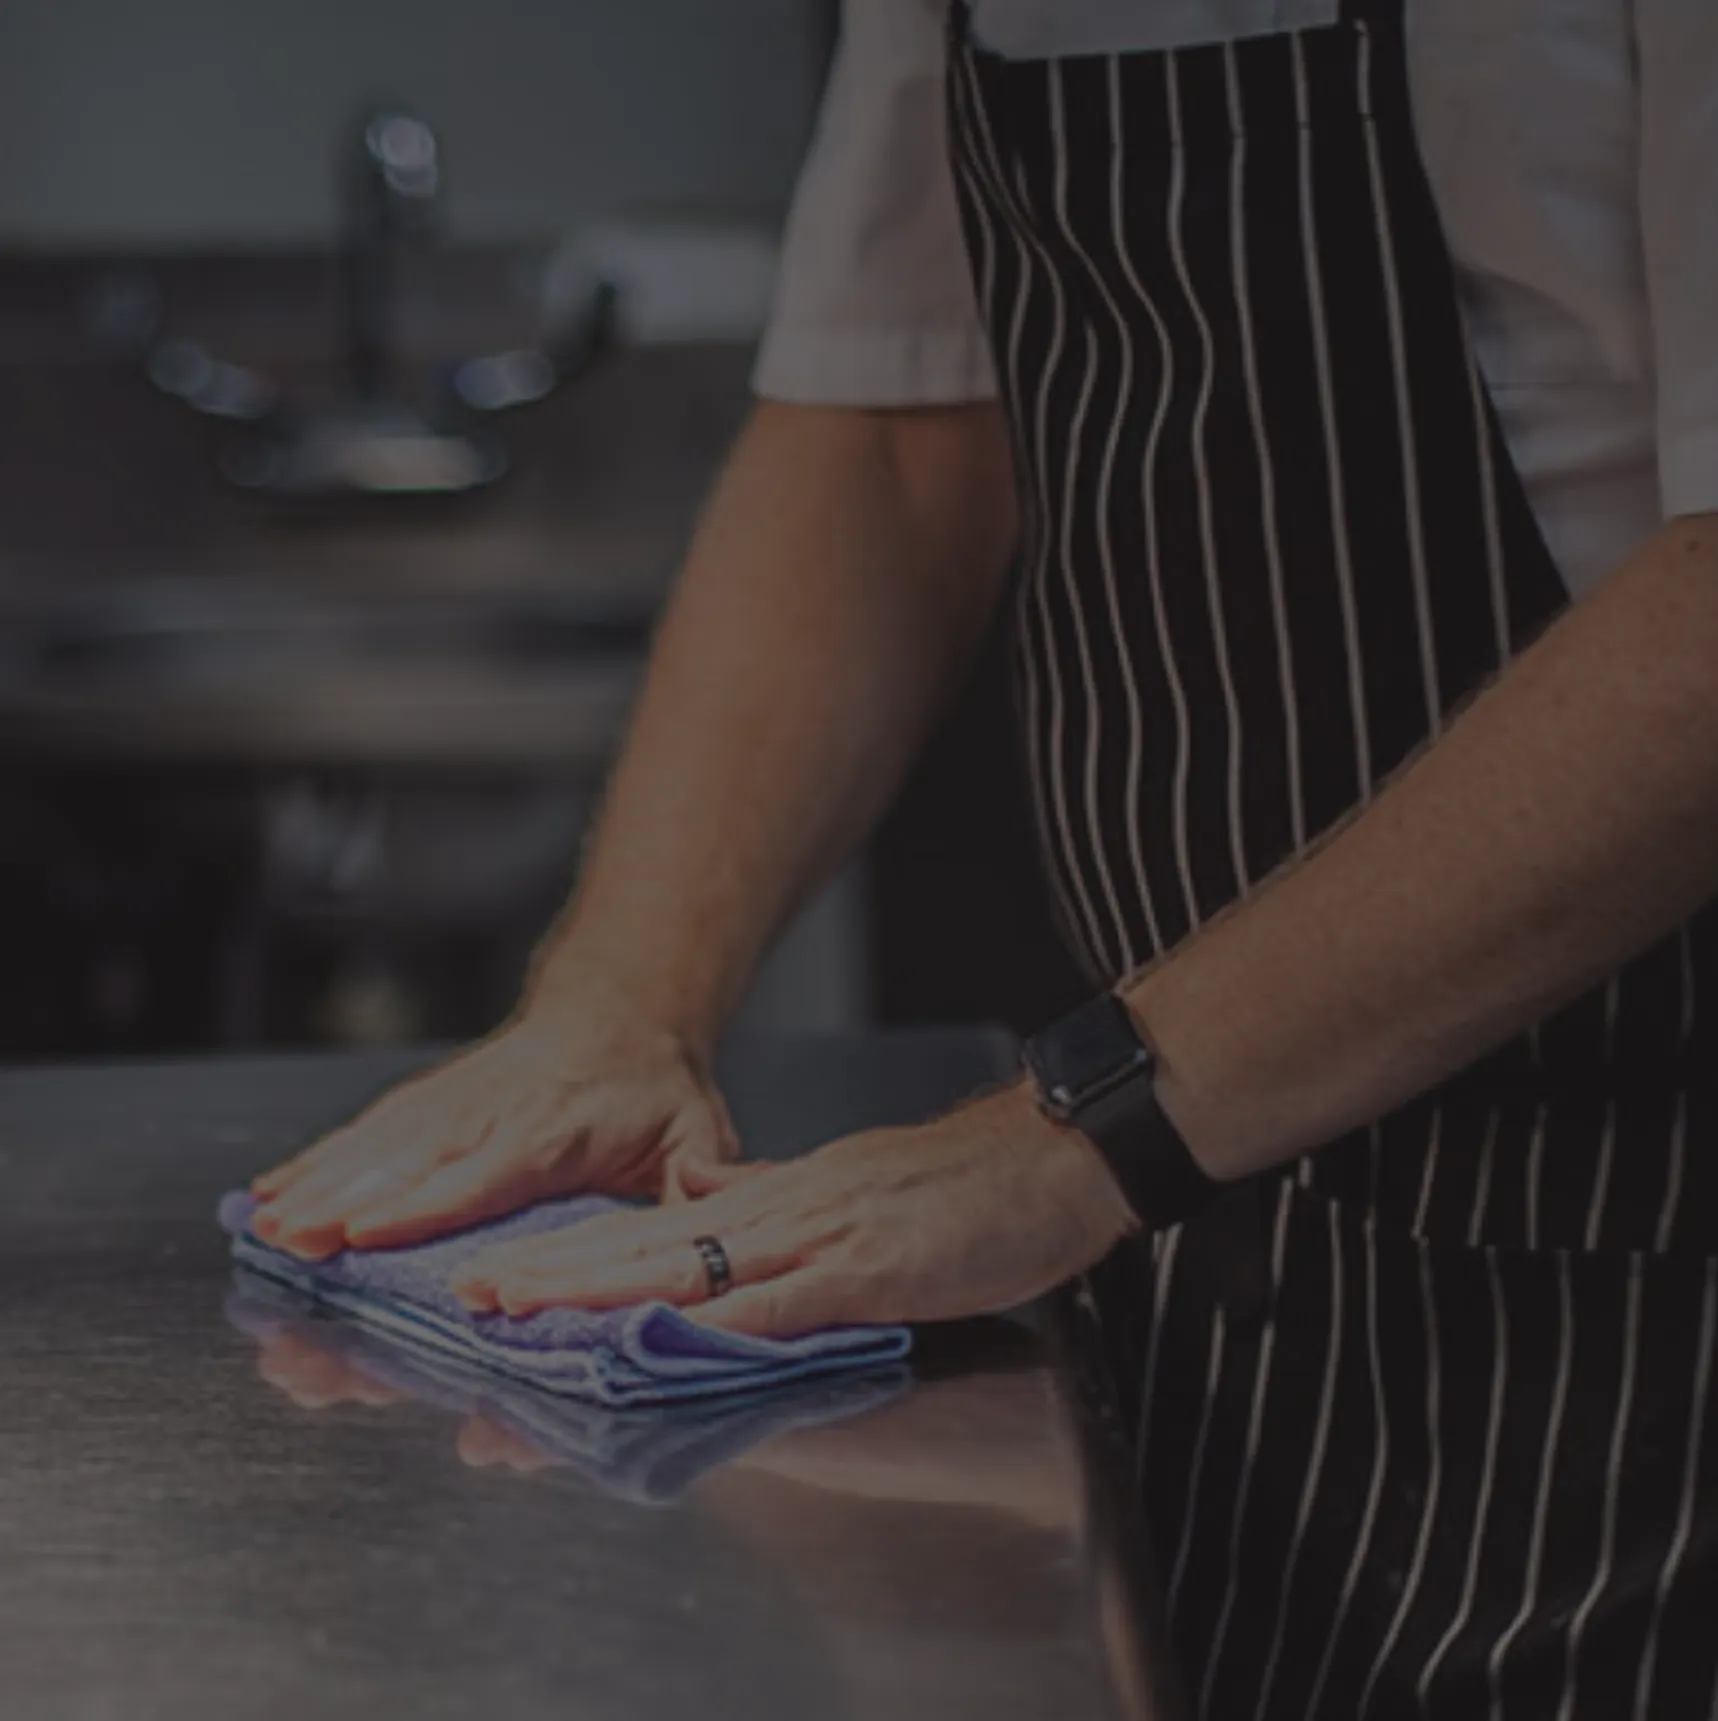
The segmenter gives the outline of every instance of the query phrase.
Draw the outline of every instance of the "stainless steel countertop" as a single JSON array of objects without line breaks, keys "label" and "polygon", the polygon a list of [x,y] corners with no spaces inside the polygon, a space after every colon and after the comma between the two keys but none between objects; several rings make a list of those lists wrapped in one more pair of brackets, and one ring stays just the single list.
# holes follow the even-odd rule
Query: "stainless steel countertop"
[{"label": "stainless steel countertop", "polygon": [[[944,1334],[905,1393],[842,1422],[775,1435],[704,1475],[671,1505],[639,1505],[544,1457],[504,1427],[381,1391],[374,1380],[301,1345],[284,1363],[222,1315],[231,1270],[210,1214],[216,1197],[413,1065],[411,1057],[343,1056],[0,1072],[0,1711],[11,1721],[195,1721],[208,1716],[334,1721],[365,1716],[622,1719],[1078,1720],[1150,1715],[1128,1569],[1111,1554],[1072,1403],[1036,1337],[1005,1324]],[[993,1035],[937,1033],[752,1045],[733,1054],[727,1080],[742,1130],[759,1151],[783,1153],[865,1123],[908,1120],[993,1075],[1006,1049]]]}]

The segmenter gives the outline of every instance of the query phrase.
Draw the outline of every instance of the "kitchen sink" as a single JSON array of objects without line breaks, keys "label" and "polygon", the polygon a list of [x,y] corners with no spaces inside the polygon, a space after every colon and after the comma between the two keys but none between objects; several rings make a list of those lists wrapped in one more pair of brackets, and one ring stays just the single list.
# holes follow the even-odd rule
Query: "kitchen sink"
[{"label": "kitchen sink", "polygon": [[[489,1028],[515,997],[528,953],[571,886],[587,822],[621,743],[653,626],[703,495],[748,406],[749,350],[736,339],[616,347],[577,380],[498,419],[510,460],[497,482],[465,495],[286,496],[243,487],[221,463],[231,438],[257,429],[210,413],[244,393],[165,387],[126,343],[131,300],[158,301],[163,333],[277,384],[296,410],[351,393],[336,344],[339,274],[327,257],[0,259],[0,944],[35,981],[0,1000],[0,1057],[469,1036]],[[415,266],[402,293],[395,349],[404,377],[445,381],[445,358],[531,350],[546,334],[530,256],[451,251]],[[817,984],[784,989],[796,1019]]]},{"label": "kitchen sink", "polygon": [[[601,777],[621,740],[654,619],[711,476],[747,408],[748,351],[737,342],[613,348],[586,375],[506,416],[507,472],[470,496],[378,495],[316,499],[247,492],[223,476],[224,422],[159,388],[124,339],[127,279],[151,283],[134,292],[172,334],[275,380],[298,403],[344,387],[336,341],[339,271],[328,257],[0,260],[0,763],[8,769],[156,761],[166,767],[539,769]],[[402,292],[396,342],[402,377],[428,378],[447,354],[522,351],[549,337],[541,297],[518,284],[542,278],[541,252],[443,249],[415,264]]]}]

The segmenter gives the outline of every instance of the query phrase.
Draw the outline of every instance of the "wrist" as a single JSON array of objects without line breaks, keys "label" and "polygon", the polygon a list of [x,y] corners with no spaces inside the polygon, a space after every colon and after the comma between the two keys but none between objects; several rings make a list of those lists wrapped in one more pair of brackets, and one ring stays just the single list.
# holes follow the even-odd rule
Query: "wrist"
[{"label": "wrist", "polygon": [[1064,1124],[1088,1140],[1113,1177],[1134,1215],[1154,1229],[1182,1222],[1217,1199],[1226,1176],[1216,1175],[1191,1151],[1180,1118],[1164,1103],[1166,1088],[1174,1104],[1174,1084],[1165,1080],[1158,1045],[1119,993],[1100,993],[1029,1038],[1022,1057],[1035,1101],[1050,1121]]},{"label": "wrist", "polygon": [[1117,990],[1116,995],[1154,1059],[1154,1094],[1159,1107],[1181,1138],[1195,1162],[1205,1174],[1217,1179],[1229,1174],[1209,1161],[1204,1117],[1180,1060],[1168,1055],[1150,1000],[1137,990]]},{"label": "wrist", "polygon": [[583,1036],[595,1031],[624,1038],[650,1037],[674,1040],[694,1063],[707,1068],[722,1030],[722,1013],[699,1005],[699,988],[665,971],[618,959],[608,953],[569,936],[539,956],[526,983],[517,1012],[517,1019]]},{"label": "wrist", "polygon": [[1111,1243],[1141,1228],[1141,1223],[1096,1145],[1075,1127],[1047,1115],[1029,1078],[1020,1078],[978,1103],[989,1108],[999,1137],[1021,1145],[1057,1167],[1054,1185],[1068,1207],[1079,1212],[1094,1231]]},{"label": "wrist", "polygon": [[1156,1059],[1155,1099],[1181,1138],[1196,1165],[1207,1176],[1219,1182],[1234,1181],[1275,1166],[1289,1155],[1278,1140],[1268,1097],[1247,1087],[1239,1070],[1208,1071],[1209,1058],[1200,1058],[1198,1036],[1185,1031],[1186,1020],[1195,1013],[1177,997],[1174,964],[1165,964],[1116,994]]}]

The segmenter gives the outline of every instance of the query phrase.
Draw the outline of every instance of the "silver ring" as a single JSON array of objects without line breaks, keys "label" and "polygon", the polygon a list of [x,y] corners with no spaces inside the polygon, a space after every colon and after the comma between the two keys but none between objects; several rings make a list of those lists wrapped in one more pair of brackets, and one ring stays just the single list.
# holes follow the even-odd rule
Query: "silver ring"
[{"label": "silver ring", "polygon": [[731,1262],[725,1249],[719,1240],[710,1234],[693,1238],[693,1245],[700,1255],[704,1267],[708,1298],[717,1299],[732,1288],[734,1280]]}]

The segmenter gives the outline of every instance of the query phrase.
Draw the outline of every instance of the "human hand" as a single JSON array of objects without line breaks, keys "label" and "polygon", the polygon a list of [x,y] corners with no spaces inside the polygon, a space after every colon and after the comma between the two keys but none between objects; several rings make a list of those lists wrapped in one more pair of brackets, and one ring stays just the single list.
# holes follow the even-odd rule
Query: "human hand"
[{"label": "human hand", "polygon": [[[873,1131],[839,1140],[799,1160],[766,1168],[706,1199],[645,1213],[619,1213],[480,1252],[456,1276],[453,1287],[471,1307],[523,1315],[552,1305],[602,1308],[655,1299],[681,1305],[710,1327],[759,1336],[784,1336],[832,1325],[946,1320],[996,1312],[1027,1302],[1095,1262],[1132,1226],[1132,1214],[1101,1158],[1084,1138],[1044,1120],[1022,1088],[1013,1088],[915,1128]],[[733,1290],[712,1301],[695,1237],[719,1238],[733,1269]]]},{"label": "human hand", "polygon": [[348,1123],[251,1184],[261,1204],[251,1226],[262,1240],[307,1259],[323,1259],[345,1247],[379,1247],[417,1242],[550,1197],[576,1193],[657,1194],[670,1202],[724,1186],[739,1149],[725,1106],[699,1062],[680,1040],[613,1002],[561,1000],[554,1010],[524,1015],[439,1067],[397,1086]]}]

